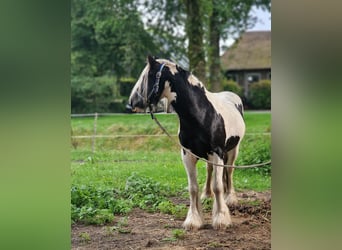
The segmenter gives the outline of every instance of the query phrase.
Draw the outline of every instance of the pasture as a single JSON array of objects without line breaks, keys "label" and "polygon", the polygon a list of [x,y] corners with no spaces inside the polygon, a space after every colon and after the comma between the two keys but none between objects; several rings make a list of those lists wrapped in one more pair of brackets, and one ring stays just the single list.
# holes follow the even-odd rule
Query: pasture
[{"label": "pasture", "polygon": [[[91,240],[84,240],[85,236],[74,233],[84,230],[85,225],[90,224],[102,225],[107,230],[105,237],[114,233],[119,235],[132,233],[123,224],[129,224],[130,218],[134,221],[134,214],[138,208],[141,213],[153,213],[150,217],[162,219],[168,216],[168,220],[174,221],[179,219],[169,231],[170,242],[179,241],[179,234],[186,234],[181,229],[182,219],[185,219],[188,196],[187,187],[187,177],[180,156],[180,147],[169,139],[151,119],[150,114],[118,115],[98,116],[96,124],[96,134],[110,136],[96,138],[94,150],[92,153],[92,138],[79,138],[75,137],[71,139],[71,207],[73,226],[73,245],[85,244],[91,244]],[[246,134],[240,146],[240,153],[235,165],[244,165],[265,162],[271,158],[271,116],[269,112],[245,112]],[[243,170],[235,169],[234,180],[236,191],[246,197],[252,192],[262,193],[271,191],[271,166]],[[94,117],[78,117],[71,119],[72,136],[94,135]],[[176,114],[157,114],[158,119],[168,132],[177,138],[178,118]],[[202,188],[205,178],[205,163],[200,161],[197,165],[198,173],[198,182]],[[259,201],[247,199],[248,206],[259,205]],[[203,203],[204,208],[211,206],[210,200]],[[176,230],[180,230],[177,234]]]}]

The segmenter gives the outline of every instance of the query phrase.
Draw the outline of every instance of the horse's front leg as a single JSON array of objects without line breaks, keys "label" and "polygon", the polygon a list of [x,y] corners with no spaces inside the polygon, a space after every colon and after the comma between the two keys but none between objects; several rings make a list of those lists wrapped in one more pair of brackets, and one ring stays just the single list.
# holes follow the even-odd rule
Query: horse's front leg
[{"label": "horse's front leg", "polygon": [[188,185],[190,200],[190,207],[188,211],[186,219],[183,224],[183,227],[187,230],[197,230],[202,226],[203,222],[201,211],[200,201],[199,196],[199,190],[197,180],[197,172],[196,165],[197,159],[188,153],[182,150],[181,154],[184,165],[187,173],[188,181]]},{"label": "horse's front leg", "polygon": [[214,162],[213,191],[215,195],[215,197],[213,207],[213,220],[212,224],[214,229],[222,229],[226,228],[230,223],[231,225],[231,219],[230,215],[229,210],[225,202],[223,195],[224,192],[222,176],[223,174],[223,168],[219,166],[215,166],[215,163],[222,164],[223,164],[223,160],[219,158],[215,153],[212,159]]}]

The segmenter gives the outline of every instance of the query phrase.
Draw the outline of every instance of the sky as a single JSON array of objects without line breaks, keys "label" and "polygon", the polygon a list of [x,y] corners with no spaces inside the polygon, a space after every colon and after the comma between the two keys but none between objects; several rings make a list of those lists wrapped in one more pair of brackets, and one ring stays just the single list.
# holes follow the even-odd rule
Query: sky
[{"label": "sky", "polygon": [[[258,19],[256,23],[253,28],[246,30],[249,31],[262,31],[271,30],[271,13],[267,11],[265,11],[259,8],[253,7],[251,11],[252,15],[257,17]],[[234,42],[234,39],[228,39],[221,44],[221,49],[223,44],[224,47],[228,46],[227,47],[231,46]],[[223,49],[222,48],[220,52],[221,56],[223,54],[225,50]]]},{"label": "sky", "polygon": [[253,31],[260,30],[271,30],[271,13],[267,11],[264,11],[259,8],[254,8],[253,7],[252,12],[253,15],[258,17],[258,21],[257,22],[253,28],[248,31],[250,31],[255,30]]}]

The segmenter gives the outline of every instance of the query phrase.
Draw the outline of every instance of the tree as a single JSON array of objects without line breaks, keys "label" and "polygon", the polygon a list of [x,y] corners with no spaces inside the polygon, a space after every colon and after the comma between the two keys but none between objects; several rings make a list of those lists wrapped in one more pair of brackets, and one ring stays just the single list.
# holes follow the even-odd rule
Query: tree
[{"label": "tree", "polygon": [[138,77],[145,62],[147,54],[153,54],[157,52],[153,37],[145,30],[140,14],[137,9],[136,0],[71,0],[71,7],[71,90],[72,98],[71,103],[73,112],[104,112],[113,111],[112,108],[122,104],[116,97],[121,97],[120,84],[123,77],[137,78]]},{"label": "tree", "polygon": [[[185,61],[181,53],[188,55],[190,70],[204,82],[211,86],[211,90],[218,91],[222,89],[220,82],[222,78],[220,64],[220,41],[232,35],[237,36],[255,23],[256,18],[250,15],[250,11],[253,6],[256,6],[270,10],[270,0],[187,0],[162,0],[160,1],[145,1],[143,13],[148,16],[146,24],[157,39],[167,44],[166,48],[172,51],[172,56],[179,60]],[[209,84],[205,79],[207,67],[209,71]],[[183,50],[187,41],[188,45],[186,51]],[[158,48],[162,51],[162,46]]]},{"label": "tree", "polygon": [[189,67],[198,78],[204,83],[206,79],[205,60],[205,52],[203,43],[204,35],[204,29],[203,25],[204,21],[202,15],[203,17],[203,9],[204,11],[203,5],[200,1],[184,0],[186,8],[186,17],[187,15],[186,24],[186,31],[189,42],[187,54],[189,59]]},{"label": "tree", "polygon": [[186,18],[184,0],[170,0],[152,1],[146,0],[140,3],[139,7],[142,18],[147,28],[147,30],[153,37],[157,48],[157,52],[156,56],[174,59],[178,62],[185,64],[189,63],[186,56],[187,52],[187,48],[183,45],[186,43],[186,33],[185,28]]},{"label": "tree", "polygon": [[220,40],[225,39],[233,34],[238,35],[255,24],[256,18],[250,15],[250,12],[253,6],[255,6],[270,10],[271,0],[243,0],[245,1],[237,0],[211,0],[212,10],[209,21],[209,41],[208,50],[209,72],[209,81],[211,85],[211,89],[214,91],[218,91],[222,90],[221,81],[222,76],[221,73],[220,57],[219,53],[220,49]]},{"label": "tree", "polygon": [[219,51],[221,40],[232,34],[238,34],[254,23],[255,19],[248,14],[252,6],[259,6],[270,9],[270,0],[163,0],[159,1],[125,0],[71,0],[71,69],[72,77],[98,77],[109,75],[116,78],[116,82],[124,76],[137,78],[145,62],[147,54],[174,59],[183,66],[189,65],[190,70],[203,82],[208,84],[205,77],[209,74],[209,82],[211,89],[216,91],[221,90],[220,81],[221,76]]},{"label": "tree", "polygon": [[93,77],[111,74],[118,78],[125,76],[132,76],[137,77],[140,72],[142,66],[145,62],[146,54],[152,54],[156,52],[156,47],[150,34],[145,30],[134,0],[72,0],[71,5],[71,30],[72,34],[71,45],[71,65],[72,75],[84,75]]},{"label": "tree", "polygon": [[203,17],[207,11],[204,8],[206,0],[198,0],[194,1],[190,0],[162,0],[160,1],[145,1],[141,9],[142,14],[145,18],[148,29],[156,39],[159,45],[160,54],[165,54],[165,50],[169,51],[170,57],[175,59],[183,65],[188,64],[189,70],[193,72],[201,81],[205,82],[205,75],[206,70],[205,65],[205,50],[204,41],[205,27]]}]

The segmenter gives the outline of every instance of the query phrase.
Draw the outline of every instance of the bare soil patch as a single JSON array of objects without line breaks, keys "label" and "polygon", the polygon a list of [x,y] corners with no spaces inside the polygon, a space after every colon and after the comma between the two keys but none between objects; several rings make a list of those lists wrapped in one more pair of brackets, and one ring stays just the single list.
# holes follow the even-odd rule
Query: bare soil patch
[{"label": "bare soil patch", "polygon": [[[249,191],[247,192],[239,193],[239,205],[229,207],[233,223],[231,226],[224,230],[218,231],[213,229],[211,225],[211,211],[204,211],[203,215],[206,223],[203,228],[197,231],[183,231],[182,226],[183,219],[179,220],[174,218],[174,216],[160,213],[149,213],[139,209],[134,209],[128,216],[115,216],[115,220],[110,224],[103,226],[94,226],[79,224],[72,225],[72,249],[88,250],[101,249],[209,249],[271,249],[271,192],[257,192]],[[182,204],[188,204],[188,200],[184,199]],[[182,202],[179,197],[176,202]]]}]

